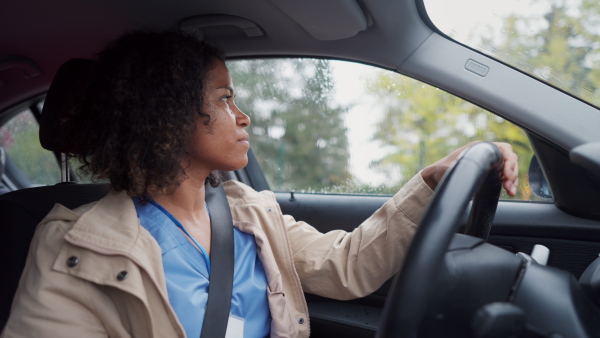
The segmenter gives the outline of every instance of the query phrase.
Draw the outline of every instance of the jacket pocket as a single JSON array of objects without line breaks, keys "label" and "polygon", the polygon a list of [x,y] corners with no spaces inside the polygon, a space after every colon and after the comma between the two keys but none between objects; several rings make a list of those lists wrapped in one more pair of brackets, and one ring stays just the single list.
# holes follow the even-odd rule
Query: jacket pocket
[{"label": "jacket pocket", "polygon": [[272,319],[271,326],[271,337],[297,337],[298,335],[294,326],[292,315],[289,310],[283,291],[280,286],[276,290],[272,290],[270,286],[267,289],[268,302]]}]

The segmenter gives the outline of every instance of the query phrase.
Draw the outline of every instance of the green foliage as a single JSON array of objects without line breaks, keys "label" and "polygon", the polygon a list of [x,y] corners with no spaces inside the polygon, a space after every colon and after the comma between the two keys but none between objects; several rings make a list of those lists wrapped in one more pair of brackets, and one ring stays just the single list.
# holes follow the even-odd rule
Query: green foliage
[{"label": "green foliage", "polygon": [[600,23],[600,5],[594,0],[533,0],[534,4],[547,6],[544,15],[536,15],[524,16],[520,14],[513,14],[507,17],[501,35],[497,37],[502,43],[494,43],[489,39],[483,39],[481,46],[496,45],[491,54],[504,61],[555,86],[600,107],[600,32],[598,28]]},{"label": "green foliage", "polygon": [[[524,177],[532,153],[526,135],[517,127],[459,98],[422,83],[389,71],[379,71],[365,84],[366,94],[379,98],[377,102],[385,107],[385,117],[376,126],[373,138],[389,151],[387,155],[371,163],[371,167],[386,174],[389,179],[385,183],[374,186],[361,182],[350,174],[348,167],[350,153],[344,120],[347,108],[338,106],[330,98],[333,87],[329,62],[324,60],[269,59],[265,60],[237,61],[228,63],[236,88],[238,106],[252,117],[252,124],[248,129],[252,146],[273,190],[293,190],[306,192],[392,194],[421,169],[443,157],[455,149],[474,140],[510,141],[520,158],[520,176]],[[527,199],[528,193],[527,184],[523,184],[519,196]]]},{"label": "green foliage", "polygon": [[[371,164],[375,168],[392,176],[392,171],[400,171],[400,180],[394,186],[400,186],[426,166],[440,159],[459,147],[470,142],[478,140],[507,142],[512,144],[514,150],[519,157],[519,177],[523,180],[526,176],[528,166],[532,153],[526,134],[518,127],[478,107],[450,94],[402,75],[381,71],[372,80],[368,87],[371,93],[379,96],[386,107],[384,118],[379,122],[373,138],[389,150],[387,155]],[[522,199],[529,199],[530,194],[527,182],[522,182],[517,198]]]},{"label": "green foliage", "polygon": [[227,62],[236,88],[236,104],[252,118],[252,124],[248,129],[251,144],[273,190],[301,190],[320,191],[326,187],[341,185],[352,178],[348,170],[349,153],[344,118],[347,108],[336,105],[330,97],[333,86],[329,61],[308,59],[268,59],[264,60],[231,61]]}]

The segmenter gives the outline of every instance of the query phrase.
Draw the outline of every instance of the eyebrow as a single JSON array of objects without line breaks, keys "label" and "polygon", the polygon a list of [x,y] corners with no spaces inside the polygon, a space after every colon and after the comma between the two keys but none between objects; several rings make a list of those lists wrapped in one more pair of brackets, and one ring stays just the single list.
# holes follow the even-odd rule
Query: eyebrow
[{"label": "eyebrow", "polygon": [[227,86],[223,86],[216,88],[219,89],[226,89],[230,91],[232,92],[230,93],[235,93],[235,91],[231,86],[225,85]]}]

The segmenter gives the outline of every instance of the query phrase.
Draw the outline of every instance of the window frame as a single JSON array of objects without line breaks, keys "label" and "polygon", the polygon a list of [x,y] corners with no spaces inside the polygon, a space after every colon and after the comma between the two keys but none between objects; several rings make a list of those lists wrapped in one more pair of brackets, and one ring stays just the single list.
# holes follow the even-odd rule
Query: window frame
[{"label": "window frame", "polygon": [[[319,59],[331,61],[349,62],[358,64],[376,69],[385,71],[417,81],[423,85],[432,87],[440,90],[449,95],[480,108],[490,114],[497,116],[503,120],[521,129],[528,137],[530,132],[507,118],[496,113],[491,110],[469,100],[448,90],[436,86],[422,80],[400,72],[395,69],[390,69],[376,65],[353,60],[343,59],[331,57],[303,55],[301,56],[286,56],[277,57],[269,56],[236,57],[228,59],[228,61],[238,61],[293,59]],[[257,160],[255,154],[249,155],[249,165],[245,168],[235,173],[237,179],[242,182],[251,186],[258,191],[271,189],[265,174]],[[327,195],[365,196],[384,197],[388,197],[393,196],[393,193],[382,193],[344,192],[339,193],[335,192],[299,192],[296,190],[292,189],[290,190],[280,190],[274,191],[278,194],[304,194]],[[532,194],[528,199],[519,199],[505,198],[501,197],[501,200],[512,202],[543,203],[554,203],[553,199],[541,198]],[[532,158],[535,156],[535,149],[530,145]],[[527,158],[528,164],[531,158]],[[245,107],[240,107],[243,111]],[[234,84],[236,84],[234,76]]]}]

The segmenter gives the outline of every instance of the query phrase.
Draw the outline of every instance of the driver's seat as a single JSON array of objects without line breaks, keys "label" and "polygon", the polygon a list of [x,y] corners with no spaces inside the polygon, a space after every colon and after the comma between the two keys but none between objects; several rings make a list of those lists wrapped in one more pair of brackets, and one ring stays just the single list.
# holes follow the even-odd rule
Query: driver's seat
[{"label": "driver's seat", "polygon": [[[12,302],[26,259],[30,242],[36,227],[57,202],[69,208],[75,208],[79,206],[102,198],[108,191],[108,186],[101,184],[77,184],[73,182],[63,182],[53,186],[38,187],[19,190],[0,195],[0,213],[2,220],[0,227],[0,270],[2,274],[0,281],[0,333],[7,322]],[[62,132],[56,123],[72,105],[74,94],[83,81],[87,81],[94,61],[79,59],[72,59],[65,63],[58,71],[47,94],[40,122],[40,138],[42,146],[48,150],[56,152],[69,152],[69,149],[58,148],[58,141],[69,137]],[[67,142],[59,142],[63,145]]]}]

